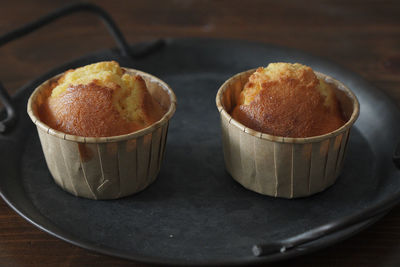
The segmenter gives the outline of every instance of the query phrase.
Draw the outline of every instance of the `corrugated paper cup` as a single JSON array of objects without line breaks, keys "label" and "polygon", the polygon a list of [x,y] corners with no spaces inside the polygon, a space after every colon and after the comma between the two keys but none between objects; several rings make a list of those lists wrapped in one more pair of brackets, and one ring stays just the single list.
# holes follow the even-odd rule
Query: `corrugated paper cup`
[{"label": "corrugated paper cup", "polygon": [[342,83],[324,74],[315,72],[318,77],[323,79],[334,87],[337,98],[347,121],[342,127],[330,133],[319,136],[304,138],[290,138],[274,136],[256,131],[246,127],[232,118],[230,114],[237,103],[240,94],[249,77],[256,70],[254,69],[236,75],[225,82],[220,88],[216,97],[216,103],[221,117],[222,129],[223,149],[226,168],[234,179],[248,189],[265,195],[286,198],[292,198],[308,196],[322,191],[334,183],[341,171],[345,154],[351,126],[353,125],[359,114],[359,103],[354,94]]},{"label": "corrugated paper cup", "polygon": [[159,172],[165,149],[169,121],[176,109],[176,98],[172,90],[166,83],[151,75],[134,69],[125,69],[127,73],[140,75],[145,81],[150,93],[167,111],[161,119],[148,127],[132,133],[118,136],[93,138],[70,135],[51,128],[42,122],[38,116],[38,108],[48,96],[50,84],[63,74],[58,75],[45,82],[35,89],[29,99],[27,108],[29,116],[36,125],[47,165],[56,183],[64,189],[74,195],[91,199],[114,199],[130,195],[142,190],[155,180]]}]

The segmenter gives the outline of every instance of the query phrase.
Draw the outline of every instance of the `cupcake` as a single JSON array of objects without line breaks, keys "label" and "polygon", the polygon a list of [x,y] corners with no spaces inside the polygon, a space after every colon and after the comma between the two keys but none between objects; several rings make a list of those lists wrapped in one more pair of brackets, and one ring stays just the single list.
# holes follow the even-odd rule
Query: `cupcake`
[{"label": "cupcake", "polygon": [[292,198],[308,196],[322,191],[334,183],[340,173],[351,127],[357,118],[359,111],[359,104],[354,94],[342,83],[324,74],[315,72],[309,67],[300,64],[272,63],[268,67],[239,73],[225,82],[218,91],[216,101],[221,117],[224,154],[226,168],[233,178],[247,188],[259,193],[276,197]]},{"label": "cupcake", "polygon": [[154,181],[159,171],[164,152],[169,120],[175,112],[176,104],[175,95],[168,85],[152,75],[132,69],[121,68],[116,61],[101,62],[70,70],[45,82],[35,89],[28,101],[28,114],[36,125],[48,167],[56,183],[73,195],[94,199],[113,199],[130,195],[142,190]]},{"label": "cupcake", "polygon": [[147,127],[160,119],[166,111],[149,93],[144,80],[140,75],[132,75],[121,69],[117,62],[113,61],[93,64],[73,70],[67,72],[55,83],[50,95],[39,109],[39,116],[43,122],[52,128],[68,134],[89,137],[103,137],[127,134]]},{"label": "cupcake", "polygon": [[270,135],[288,137],[298,137],[302,138],[326,134],[340,128],[345,122],[339,105],[337,99],[331,86],[322,79],[318,78],[310,67],[299,64],[277,63],[270,63],[267,68],[259,68],[250,76],[248,81],[240,94],[239,102],[231,113],[232,117],[247,127]]}]

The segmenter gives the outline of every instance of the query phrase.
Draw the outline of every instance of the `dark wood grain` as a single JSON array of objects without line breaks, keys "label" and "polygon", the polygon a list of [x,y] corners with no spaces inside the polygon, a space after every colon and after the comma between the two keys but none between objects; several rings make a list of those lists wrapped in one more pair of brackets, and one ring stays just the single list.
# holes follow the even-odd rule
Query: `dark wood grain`
[{"label": "dark wood grain", "polygon": [[[104,8],[112,15],[130,43],[165,37],[205,37],[242,39],[276,44],[299,49],[326,58],[360,74],[375,86],[389,95],[396,103],[400,105],[400,1],[208,1],[181,1],[177,0],[161,1],[103,1],[93,1]],[[60,20],[22,39],[0,48],[0,79],[11,94],[28,81],[61,64],[90,52],[114,46],[101,22],[92,15],[82,13]],[[0,266],[145,266],[144,264],[127,261],[90,252],[57,239],[39,230],[19,216],[0,199]],[[396,207],[384,218],[368,229],[347,240],[315,253],[273,265],[280,266],[400,266],[400,207]],[[0,9],[0,34],[12,29],[67,3],[67,1],[31,1],[2,1]]]}]

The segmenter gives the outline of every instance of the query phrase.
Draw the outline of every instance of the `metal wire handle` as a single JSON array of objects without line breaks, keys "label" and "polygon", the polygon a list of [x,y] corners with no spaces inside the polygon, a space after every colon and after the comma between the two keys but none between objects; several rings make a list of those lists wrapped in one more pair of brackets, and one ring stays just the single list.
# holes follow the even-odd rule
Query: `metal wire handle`
[{"label": "metal wire handle", "polygon": [[1,121],[0,122],[0,133],[5,133],[11,129],[15,124],[17,120],[17,115],[11,99],[9,95],[4,87],[0,81],[0,99],[3,104],[5,107],[7,116],[6,117],[6,118]]},{"label": "metal wire handle", "polygon": [[92,4],[86,3],[79,3],[77,4],[72,4],[55,10],[42,17],[19,28],[13,30],[5,34],[0,37],[0,46],[1,46],[9,42],[26,35],[56,20],[60,18],[76,12],[83,11],[93,13],[99,16],[103,21],[116,42],[123,56],[127,56],[130,55],[130,51],[129,46],[119,29],[111,17],[108,13],[98,6]]},{"label": "metal wire handle", "polygon": [[279,253],[284,253],[293,250],[302,250],[307,249],[307,244],[334,233],[348,228],[352,226],[386,214],[391,208],[399,202],[398,196],[395,196],[375,206],[370,210],[366,212],[361,212],[343,219],[338,220],[334,222],[320,226],[311,230],[280,241],[262,244],[253,245],[252,249],[253,255],[259,257]]},{"label": "metal wire handle", "polygon": [[[104,10],[98,6],[87,3],[79,3],[70,5],[57,9],[38,19],[19,28],[13,30],[1,36],[0,37],[0,46],[26,35],[60,18],[76,12],[80,12],[81,11],[93,13],[100,17],[113,37],[122,55],[122,56],[133,57],[142,57],[152,52],[160,47],[165,43],[160,39],[139,53],[133,53],[123,35],[109,14]],[[6,118],[0,121],[0,133],[5,133],[11,130],[17,121],[17,113],[12,102],[12,100],[7,91],[0,82],[0,101],[4,104],[6,111]]]}]

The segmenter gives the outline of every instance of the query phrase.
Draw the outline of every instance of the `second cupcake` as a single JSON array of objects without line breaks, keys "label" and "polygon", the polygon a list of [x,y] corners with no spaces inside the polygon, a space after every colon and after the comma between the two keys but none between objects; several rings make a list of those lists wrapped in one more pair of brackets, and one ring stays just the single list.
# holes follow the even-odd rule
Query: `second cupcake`
[{"label": "second cupcake", "polygon": [[233,178],[247,188],[256,192],[271,196],[289,198],[307,196],[322,191],[334,183],[341,169],[349,135],[350,128],[358,117],[359,105],[355,95],[343,84],[327,75],[315,72],[310,68],[301,64],[273,63],[266,67],[237,74],[223,84],[217,94],[216,101],[221,117],[224,154],[226,168]]}]

